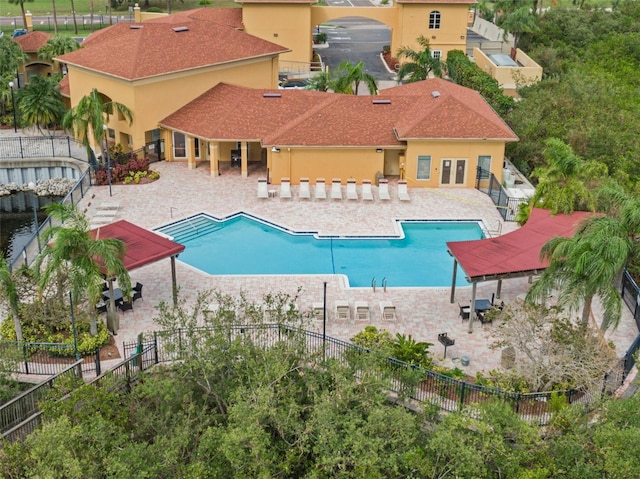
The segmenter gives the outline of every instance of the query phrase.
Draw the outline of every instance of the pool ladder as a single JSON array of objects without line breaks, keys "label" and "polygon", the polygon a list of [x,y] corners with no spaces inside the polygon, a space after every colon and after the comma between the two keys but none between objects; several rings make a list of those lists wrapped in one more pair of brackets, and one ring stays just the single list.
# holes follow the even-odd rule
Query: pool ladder
[{"label": "pool ladder", "polygon": [[[375,293],[376,289],[376,279],[374,276],[372,279],[371,285],[374,293]],[[387,281],[385,276],[382,281],[382,283],[383,291],[386,292],[387,286]]]}]

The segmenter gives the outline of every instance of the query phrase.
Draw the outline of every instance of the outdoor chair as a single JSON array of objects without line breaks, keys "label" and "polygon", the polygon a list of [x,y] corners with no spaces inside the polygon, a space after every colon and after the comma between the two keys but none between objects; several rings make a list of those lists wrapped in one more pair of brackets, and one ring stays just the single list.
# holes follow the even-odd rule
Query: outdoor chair
[{"label": "outdoor chair", "polygon": [[388,301],[381,301],[379,305],[382,319],[384,321],[392,321],[396,320],[396,309],[392,302]]},{"label": "outdoor chair", "polygon": [[143,299],[142,294],[142,290],[143,286],[141,283],[137,282],[136,281],[136,285],[132,288],[134,293],[132,298],[132,302],[138,299]]},{"label": "outdoor chair", "polygon": [[371,180],[366,179],[362,181],[362,199],[364,200],[373,201],[373,196],[371,186]]},{"label": "outdoor chair", "polygon": [[358,200],[358,196],[356,186],[356,180],[354,179],[350,179],[348,180],[347,181],[347,187],[346,192],[348,201],[349,200]]},{"label": "outdoor chair", "polygon": [[269,194],[268,193],[268,187],[267,180],[262,178],[258,180],[258,186],[257,197],[260,198],[268,198]]},{"label": "outdoor chair", "polygon": [[344,321],[350,319],[350,311],[349,302],[340,300],[335,302],[336,315],[336,319]]},{"label": "outdoor chair", "polygon": [[462,319],[463,321],[465,320],[469,320],[470,318],[471,307],[469,306],[461,306],[458,302],[459,310],[460,310],[459,315]]},{"label": "outdoor chair", "polygon": [[355,319],[358,321],[369,321],[370,317],[370,311],[368,302],[364,301],[357,301],[354,303],[355,315]]},{"label": "outdoor chair", "polygon": [[388,180],[383,178],[379,180],[378,193],[378,195],[380,200],[390,200],[390,196],[388,188]]},{"label": "outdoor chair", "polygon": [[332,182],[331,195],[331,199],[340,200],[342,200],[341,179],[333,179]]},{"label": "outdoor chair", "polygon": [[407,185],[407,181],[405,180],[399,180],[398,183],[398,188],[397,192],[399,200],[404,201],[409,201],[410,197],[408,193]]},{"label": "outdoor chair", "polygon": [[280,197],[283,199],[290,199],[292,196],[290,186],[290,179],[288,178],[283,178],[281,179],[280,192]]},{"label": "outdoor chair", "polygon": [[300,181],[299,194],[299,198],[302,199],[310,199],[311,195],[309,187],[309,179],[307,178],[301,178]]},{"label": "outdoor chair", "polygon": [[325,199],[327,198],[326,191],[326,184],[324,179],[319,177],[316,181],[315,188],[315,198],[318,199]]},{"label": "outdoor chair", "polygon": [[123,301],[119,303],[118,304],[117,306],[123,313],[130,310],[132,311],[133,309],[133,305],[132,301]]},{"label": "outdoor chair", "polygon": [[96,304],[96,310],[98,314],[106,313],[107,311],[108,306],[107,303],[103,302]]}]

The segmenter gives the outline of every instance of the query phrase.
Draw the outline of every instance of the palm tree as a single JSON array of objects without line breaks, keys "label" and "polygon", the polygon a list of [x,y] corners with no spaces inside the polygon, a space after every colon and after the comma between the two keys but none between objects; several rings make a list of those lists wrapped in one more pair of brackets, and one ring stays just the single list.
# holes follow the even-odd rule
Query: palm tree
[{"label": "palm tree", "polygon": [[324,71],[316,74],[310,78],[305,88],[305,89],[310,90],[326,92],[330,89],[332,89],[333,79],[328,71]]},{"label": "palm tree", "polygon": [[338,65],[338,76],[333,85],[333,89],[337,93],[353,94],[357,96],[360,83],[363,81],[372,95],[377,95],[378,89],[375,78],[364,70],[364,63],[361,61],[355,65],[345,60]]},{"label": "palm tree", "polygon": [[28,125],[35,125],[40,133],[45,134],[41,128],[59,125],[65,110],[62,97],[56,88],[57,84],[57,79],[53,77],[49,77],[33,76],[26,87],[22,89],[18,92],[17,99],[20,109],[23,122]]},{"label": "palm tree", "polygon": [[11,101],[11,92],[8,86],[8,83],[15,80],[17,69],[21,63],[27,62],[27,56],[20,47],[20,45],[7,36],[1,36],[0,42],[0,116],[6,115],[7,106]]},{"label": "palm tree", "polygon": [[24,29],[27,29],[26,13],[25,10],[24,3],[28,1],[32,2],[35,0],[8,0],[8,3],[11,4],[19,5],[20,6],[23,19],[23,23]]},{"label": "palm tree", "polygon": [[77,35],[78,33],[77,21],[76,16],[76,12],[74,2],[74,0],[70,0],[72,15],[74,26],[74,34]]},{"label": "palm tree", "polygon": [[[46,213],[63,225],[48,228],[44,233],[46,246],[36,262],[35,270],[40,271],[39,285],[43,289],[53,278],[62,274],[68,275],[73,301],[80,305],[80,300],[86,298],[90,324],[90,334],[97,335],[97,316],[96,305],[102,298],[104,277],[117,279],[120,287],[124,292],[129,292],[131,288],[129,275],[124,265],[125,244],[121,241],[113,238],[100,239],[91,237],[87,219],[73,204],[53,203],[45,207]],[[116,314],[112,304],[108,311],[110,315]]]},{"label": "palm tree", "polygon": [[87,150],[91,158],[90,139],[90,134],[99,145],[104,157],[104,148],[102,142],[104,138],[104,131],[103,126],[108,122],[110,115],[117,111],[121,115],[131,124],[133,120],[133,115],[130,109],[121,103],[113,101],[104,102],[100,93],[94,88],[89,94],[81,98],[77,105],[67,112],[63,117],[62,126],[73,131],[75,136],[87,147]]},{"label": "palm tree", "polygon": [[38,51],[38,57],[43,60],[52,61],[54,58],[76,50],[81,46],[71,37],[57,35],[48,40],[46,44],[41,47]]},{"label": "palm tree", "polygon": [[[542,303],[554,289],[558,289],[558,305],[576,311],[582,303],[581,324],[587,329],[592,310],[592,302],[595,296],[600,298],[603,308],[603,319],[601,325],[603,331],[611,326],[615,329],[619,323],[621,312],[621,298],[614,284],[614,280],[632,254],[634,247],[629,228],[638,218],[638,212],[629,212],[634,220],[629,222],[606,216],[597,216],[582,223],[572,238],[556,237],[548,241],[541,250],[540,256],[550,262],[549,266],[529,290],[526,300],[533,303]],[[634,207],[639,207],[636,200]]]},{"label": "palm tree", "polygon": [[57,15],[56,4],[56,0],[52,0],[52,9],[54,25],[54,35],[58,35]]},{"label": "palm tree", "polygon": [[430,48],[428,39],[421,35],[417,40],[418,44],[423,48],[420,50],[415,50],[409,47],[402,47],[398,49],[396,55],[399,60],[405,59],[410,61],[403,63],[397,73],[397,79],[398,83],[402,82],[406,77],[406,82],[413,82],[426,80],[431,72],[438,77],[442,77],[442,65],[440,59],[433,57]]},{"label": "palm tree", "polygon": [[497,13],[495,22],[497,26],[501,27],[506,33],[510,33],[513,37],[513,52],[515,52],[522,33],[527,33],[534,32],[538,29],[536,12],[531,10],[531,6],[528,0],[498,0],[494,5],[494,9]]},{"label": "palm tree", "polygon": [[10,310],[14,320],[14,325],[17,341],[23,341],[22,331],[19,313],[19,298],[16,285],[9,267],[9,265],[4,258],[0,257],[0,295],[6,299]]}]

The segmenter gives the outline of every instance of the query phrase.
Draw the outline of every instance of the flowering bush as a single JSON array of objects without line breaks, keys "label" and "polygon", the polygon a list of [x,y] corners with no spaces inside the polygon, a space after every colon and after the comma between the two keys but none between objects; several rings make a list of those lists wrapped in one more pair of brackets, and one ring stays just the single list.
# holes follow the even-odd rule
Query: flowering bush
[{"label": "flowering bush", "polygon": [[[160,174],[149,170],[149,159],[145,158],[139,159],[135,158],[131,158],[125,163],[112,165],[111,170],[111,183],[139,183],[140,177],[147,177],[153,179],[157,179]],[[98,169],[95,175],[95,184],[99,186],[108,184],[108,174],[106,165],[101,165]],[[138,181],[131,181],[137,177]]]}]

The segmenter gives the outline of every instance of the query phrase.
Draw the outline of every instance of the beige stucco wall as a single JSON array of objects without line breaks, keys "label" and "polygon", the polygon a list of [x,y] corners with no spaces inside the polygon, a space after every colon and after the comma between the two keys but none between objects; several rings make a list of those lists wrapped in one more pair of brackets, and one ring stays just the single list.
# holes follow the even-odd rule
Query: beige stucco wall
[{"label": "beige stucco wall", "polygon": [[488,73],[495,79],[496,79],[506,94],[515,95],[518,87],[530,85],[541,80],[543,71],[541,67],[520,49],[516,49],[516,62],[522,65],[518,67],[498,66],[494,64],[484,52],[477,48],[474,48],[474,62],[484,71]]},{"label": "beige stucco wall", "polygon": [[309,5],[301,4],[260,4],[248,3],[243,5],[242,15],[246,33],[256,36],[293,50],[280,56],[281,60],[293,62],[310,62],[312,54],[311,10]]},{"label": "beige stucco wall", "polygon": [[[441,167],[443,159],[466,159],[464,183],[456,185],[452,179],[452,184],[443,186],[474,188],[479,156],[491,156],[491,172],[501,180],[504,157],[504,141],[460,141],[427,140],[417,141],[409,141],[407,146],[404,160],[405,164],[405,177],[410,187],[437,187],[442,186],[441,177]],[[429,180],[417,180],[417,163],[419,155],[431,155],[431,174]]]},{"label": "beige stucco wall", "polygon": [[131,134],[133,138],[132,148],[137,149],[145,144],[145,132],[158,128],[158,122],[167,116],[188,103],[220,82],[225,82],[252,88],[276,88],[278,75],[277,57],[266,57],[224,65],[197,69],[134,81],[127,81],[69,65],[69,76],[71,96],[71,105],[75,105],[94,88],[112,100],[122,103],[134,112],[134,120],[131,126],[114,116],[110,118],[109,127],[116,131],[116,139],[120,143],[121,133]]}]

